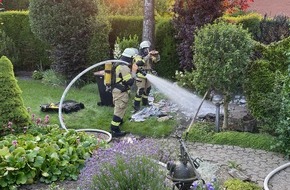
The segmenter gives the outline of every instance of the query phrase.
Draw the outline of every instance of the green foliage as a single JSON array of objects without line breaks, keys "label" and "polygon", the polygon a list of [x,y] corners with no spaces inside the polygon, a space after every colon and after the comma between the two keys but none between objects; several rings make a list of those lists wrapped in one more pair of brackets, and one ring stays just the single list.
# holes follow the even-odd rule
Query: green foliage
[{"label": "green foliage", "polygon": [[224,187],[228,190],[262,190],[262,188],[257,185],[253,183],[248,182],[244,182],[238,179],[230,179],[232,180],[228,180],[224,183]]},{"label": "green foliage", "polygon": [[244,78],[245,69],[249,63],[252,50],[253,43],[249,34],[246,30],[242,29],[241,25],[236,25],[223,22],[220,22],[215,24],[205,26],[198,31],[195,38],[194,51],[195,52],[194,59],[197,68],[195,72],[194,83],[197,89],[204,90],[211,88],[227,96],[239,90],[243,82]]},{"label": "green foliage", "polygon": [[73,130],[65,131],[56,126],[46,126],[44,127],[34,126],[24,134],[18,136],[10,135],[3,137],[0,142],[0,159],[1,163],[0,170],[0,185],[1,189],[13,189],[13,187],[23,184],[30,184],[39,180],[40,182],[50,183],[57,180],[63,180],[65,179],[76,180],[80,170],[84,165],[85,160],[90,157],[93,150],[96,149],[97,141],[94,137],[81,132],[78,133]]},{"label": "green foliage", "polygon": [[[0,136],[4,135],[11,132],[22,132],[24,127],[27,127],[30,123],[30,118],[21,96],[22,92],[14,76],[13,66],[10,60],[6,56],[2,56],[0,60],[0,89],[1,87],[0,96],[1,107],[0,110]],[[12,127],[11,125],[12,122]]]},{"label": "green foliage", "polygon": [[278,141],[274,148],[277,148],[282,152],[288,157],[290,157],[290,144],[289,140],[290,136],[290,97],[290,77],[289,79],[290,73],[290,57],[289,50],[287,55],[289,59],[288,62],[289,66],[288,67],[288,77],[285,78],[285,80],[282,91],[281,110],[279,114],[279,123],[277,128],[276,131],[278,135]]},{"label": "green foliage", "polygon": [[159,20],[156,25],[156,49],[159,51],[161,60],[156,64],[154,66],[154,70],[156,70],[159,76],[165,78],[169,79],[173,79],[174,77],[175,71],[179,69],[178,58],[178,56],[176,50],[176,41],[174,38],[174,29],[170,19],[159,19]]},{"label": "green foliage", "polygon": [[137,48],[138,50],[140,41],[137,35],[135,34],[134,33],[133,38],[130,34],[128,38],[124,37],[122,39],[118,37],[117,36],[116,44],[118,44],[120,51],[121,52],[122,52],[127,48],[131,47],[136,48]]},{"label": "green foliage", "polygon": [[89,45],[87,54],[89,65],[92,65],[101,61],[106,60],[110,57],[109,37],[108,33],[109,34],[111,30],[111,24],[108,19],[107,13],[103,6],[99,5],[99,13],[97,17],[96,18],[98,31],[94,32],[93,37]]},{"label": "green foliage", "polygon": [[269,133],[273,134],[278,124],[279,113],[281,107],[280,103],[282,98],[281,93],[284,79],[287,75],[287,69],[288,65],[287,60],[288,59],[286,53],[289,47],[290,37],[272,44],[268,45],[264,45],[257,43],[255,49],[256,61],[254,61],[247,67],[246,74],[246,78],[244,87],[244,91],[246,95],[248,107],[254,117],[260,121],[261,130]]},{"label": "green foliage", "polygon": [[244,14],[236,16],[228,15],[230,14],[226,14],[221,18],[224,20],[228,22],[238,24],[242,24],[243,28],[247,29],[252,35],[258,33],[257,31],[259,31],[260,22],[262,18],[262,16],[258,13],[247,13],[249,14]]},{"label": "green foliage", "polygon": [[43,77],[43,73],[44,72],[40,71],[35,70],[32,75],[32,78],[35,80],[41,80]]},{"label": "green foliage", "polygon": [[247,79],[245,83],[245,91],[247,98],[247,105],[253,116],[259,121],[260,129],[261,131],[266,132],[273,134],[275,130],[277,124],[280,108],[281,97],[280,93],[282,87],[280,83],[283,76],[280,72],[274,72],[269,69],[270,65],[269,61],[263,60],[261,59],[251,63],[247,70]]},{"label": "green foliage", "polygon": [[[30,29],[28,13],[27,11],[7,11],[3,12],[0,12],[0,29],[4,31],[8,37],[12,40],[15,46],[15,51],[13,55],[17,55],[19,59],[14,60],[8,55],[9,59],[13,60],[14,69],[18,71],[20,70],[31,71],[37,69],[37,64],[42,64],[44,69],[49,68],[50,62],[48,56],[48,52],[49,48],[48,44],[42,42],[34,36]],[[9,46],[13,46],[10,43]]]},{"label": "green foliage", "polygon": [[270,151],[275,149],[271,149],[271,146],[277,142],[275,138],[269,135],[265,134],[256,134],[245,132],[238,132],[232,131],[215,133],[215,127],[213,123],[204,123],[196,122],[191,128],[186,138],[190,141],[208,143],[212,144],[231,145],[238,146],[246,148],[260,149]]},{"label": "green foliage", "polygon": [[54,71],[55,70],[50,69],[45,71],[42,74],[42,81],[41,79],[42,83],[43,83],[47,85],[58,86],[65,86],[66,82],[63,76],[62,76]]},{"label": "green foliage", "polygon": [[52,46],[51,56],[54,62],[55,70],[66,78],[70,80],[87,67],[88,62],[86,56],[94,34],[97,33],[99,28],[102,27],[97,21],[97,15],[101,12],[98,12],[98,5],[96,0],[80,0],[62,1],[55,3],[54,1],[46,0],[38,1],[40,0],[31,0],[29,8],[29,18],[32,32],[38,37]]},{"label": "green foliage", "polygon": [[133,36],[136,34],[138,37],[138,39],[142,39],[143,19],[140,15],[140,17],[120,16],[110,16],[109,19],[112,26],[112,29],[110,33],[109,34],[109,40],[110,48],[114,50],[114,46],[117,39],[118,36],[120,38],[118,39],[128,38],[129,36]]},{"label": "green foliage", "polygon": [[93,182],[92,189],[109,189],[113,187],[120,190],[135,189],[144,189],[161,190],[170,189],[165,187],[163,182],[165,177],[165,170],[160,170],[160,166],[151,160],[145,157],[133,157],[128,160],[121,157],[117,158],[115,166],[110,163],[105,164],[101,169],[102,172],[94,177]]},{"label": "green foliage", "polygon": [[260,21],[259,28],[256,29],[258,29],[253,35],[255,40],[260,42],[264,44],[269,44],[273,42],[277,42],[282,40],[290,36],[290,28],[289,23],[290,25],[289,17],[284,15],[277,15],[273,18],[270,18],[266,16]]},{"label": "green foliage", "polygon": [[15,46],[15,45],[12,39],[8,37],[4,31],[0,29],[0,54],[1,56],[4,55],[9,58],[12,62],[13,63],[18,61],[18,57],[19,53]]}]

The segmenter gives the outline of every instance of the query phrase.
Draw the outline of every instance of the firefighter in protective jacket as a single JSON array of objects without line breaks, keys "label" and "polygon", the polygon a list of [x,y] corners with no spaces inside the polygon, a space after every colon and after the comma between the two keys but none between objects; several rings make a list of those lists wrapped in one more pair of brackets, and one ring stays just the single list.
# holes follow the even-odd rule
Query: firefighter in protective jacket
[{"label": "firefighter in protective jacket", "polygon": [[120,126],[123,122],[123,118],[125,114],[128,105],[129,97],[129,92],[130,86],[132,86],[134,82],[136,75],[137,70],[138,68],[136,64],[133,64],[133,58],[135,54],[136,56],[136,49],[134,48],[126,48],[122,54],[121,58],[119,59],[127,62],[131,65],[122,64],[122,63],[117,66],[115,70],[115,80],[113,85],[112,86],[112,92],[114,107],[114,113],[113,118],[111,122],[111,132],[113,137],[119,137],[123,136],[127,133],[123,131],[121,131]]},{"label": "firefighter in protective jacket", "polygon": [[148,100],[148,96],[150,92],[151,88],[151,83],[147,80],[146,75],[148,73],[152,73],[152,63],[156,63],[160,60],[160,56],[158,52],[154,50],[150,51],[151,44],[150,41],[144,41],[140,43],[139,51],[139,55],[143,58],[143,63],[139,59],[138,63],[136,60],[138,67],[138,69],[136,81],[137,91],[136,95],[134,99],[134,108],[137,112],[140,108],[141,101],[144,106],[148,106],[149,105]]}]

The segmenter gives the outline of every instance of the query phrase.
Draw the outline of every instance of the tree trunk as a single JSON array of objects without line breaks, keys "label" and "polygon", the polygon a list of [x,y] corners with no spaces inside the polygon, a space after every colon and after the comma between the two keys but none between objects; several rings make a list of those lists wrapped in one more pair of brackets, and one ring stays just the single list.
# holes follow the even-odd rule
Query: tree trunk
[{"label": "tree trunk", "polygon": [[155,47],[155,35],[154,37],[155,29],[154,11],[154,0],[144,0],[144,13],[143,26],[142,41],[147,40],[148,40],[151,42],[153,50]]}]

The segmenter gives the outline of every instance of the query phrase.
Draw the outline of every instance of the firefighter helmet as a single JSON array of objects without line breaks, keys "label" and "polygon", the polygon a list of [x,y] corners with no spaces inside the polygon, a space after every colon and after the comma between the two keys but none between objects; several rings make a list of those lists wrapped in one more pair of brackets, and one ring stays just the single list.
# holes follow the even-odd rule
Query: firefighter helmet
[{"label": "firefighter helmet", "polygon": [[151,42],[149,41],[143,41],[140,43],[140,47],[138,48],[142,49],[146,48],[150,48],[151,44]]},{"label": "firefighter helmet", "polygon": [[135,55],[138,54],[138,50],[135,48],[127,48],[123,51],[122,56],[126,57],[131,58]]}]

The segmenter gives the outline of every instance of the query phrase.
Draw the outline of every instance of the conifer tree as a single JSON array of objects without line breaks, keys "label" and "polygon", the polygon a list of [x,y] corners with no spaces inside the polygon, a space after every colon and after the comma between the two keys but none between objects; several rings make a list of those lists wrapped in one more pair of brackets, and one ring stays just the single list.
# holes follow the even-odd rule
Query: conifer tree
[{"label": "conifer tree", "polygon": [[14,75],[13,66],[10,60],[6,56],[2,56],[0,60],[0,117],[0,136],[5,135],[11,132],[22,132],[24,127],[28,127],[31,121],[29,114],[27,110],[24,105],[23,100],[21,96],[22,91],[21,90]]}]

